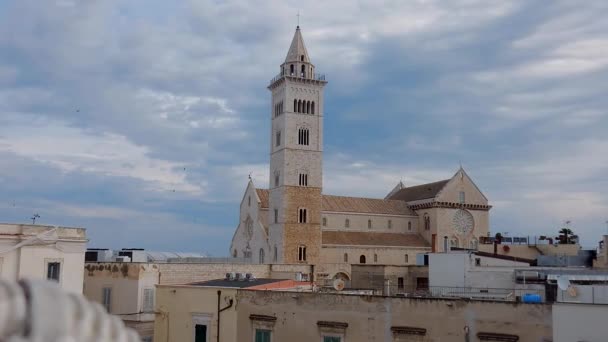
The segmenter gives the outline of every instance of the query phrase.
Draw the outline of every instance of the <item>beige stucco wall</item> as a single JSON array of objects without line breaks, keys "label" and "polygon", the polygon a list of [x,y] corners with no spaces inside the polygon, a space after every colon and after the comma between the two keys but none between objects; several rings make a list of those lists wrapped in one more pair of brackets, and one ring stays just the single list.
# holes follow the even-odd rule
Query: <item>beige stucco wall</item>
[{"label": "beige stucco wall", "polygon": [[[273,341],[309,342],[321,340],[321,335],[317,325],[317,321],[336,321],[349,324],[345,331],[345,342],[392,341],[391,326],[408,326],[428,329],[425,337],[415,341],[465,341],[465,327],[469,328],[471,341],[475,341],[477,332],[492,332],[518,335],[520,341],[541,341],[545,338],[550,340],[552,335],[551,320],[551,306],[539,304],[521,304],[497,302],[485,302],[458,300],[416,299],[369,296],[309,293],[269,292],[240,290],[237,296],[238,311],[237,316],[238,341],[252,341],[253,330],[249,315],[254,314],[268,315],[277,317],[273,333]],[[227,338],[224,342],[232,341]]]},{"label": "beige stucco wall", "polygon": [[557,303],[553,305],[553,342],[570,342],[574,341],[597,342],[603,342],[607,340],[608,332],[608,326],[606,323],[606,317],[608,317],[608,305],[579,304]]},{"label": "beige stucco wall", "polygon": [[598,247],[596,260],[594,260],[593,265],[594,268],[608,268],[608,235],[604,235],[602,238],[603,244],[602,248]]},{"label": "beige stucco wall", "polygon": [[[84,256],[87,242],[85,228],[70,228],[60,227],[55,230],[55,236],[46,238],[56,240],[49,243],[25,246],[0,254],[0,277],[15,280],[23,278],[38,279],[47,279],[47,263],[52,262],[60,262],[60,286],[67,291],[78,293],[83,293]],[[0,250],[7,250],[19,243],[40,234],[56,228],[51,226],[9,224],[0,224]]]},{"label": "beige stucco wall", "polygon": [[[569,255],[573,256],[577,255],[580,248],[580,244],[558,245],[510,245],[501,245],[503,244],[497,246],[497,254],[530,259],[535,259],[540,255]],[[494,249],[493,244],[478,244],[478,250],[484,252],[493,253]],[[508,252],[502,246],[508,246]]]},{"label": "beige stucco wall", "polygon": [[[227,307],[229,298],[236,298],[236,290],[232,289],[184,287],[179,285],[171,286],[162,285],[157,287],[156,309],[158,313],[155,323],[154,336],[154,342],[194,341],[194,330],[196,316],[208,320],[208,341],[216,341],[217,335],[217,290],[221,291],[221,308]],[[237,305],[234,305],[221,313],[221,341],[225,342],[232,341],[237,341],[237,332],[235,328],[238,324],[236,312]],[[247,341],[253,341],[250,337]]]},{"label": "beige stucco wall", "polygon": [[438,202],[446,202],[459,203],[459,193],[463,190],[465,193],[465,203],[468,204],[488,205],[488,200],[473,182],[471,178],[463,170],[459,170],[457,173],[438,194],[436,200]]}]

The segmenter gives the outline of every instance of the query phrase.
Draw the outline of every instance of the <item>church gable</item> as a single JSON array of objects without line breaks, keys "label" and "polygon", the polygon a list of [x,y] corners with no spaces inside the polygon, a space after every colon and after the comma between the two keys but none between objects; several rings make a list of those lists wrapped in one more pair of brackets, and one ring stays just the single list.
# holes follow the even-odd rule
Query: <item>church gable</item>
[{"label": "church gable", "polygon": [[[437,194],[436,201],[438,202],[459,203],[463,202],[467,204],[482,205],[487,205],[489,201],[464,170],[461,167],[456,173]],[[462,198],[463,194],[465,198]]]},{"label": "church gable", "polygon": [[389,195],[388,199],[395,200],[399,200],[407,202],[412,202],[416,201],[429,200],[436,198],[438,194],[445,186],[450,180],[443,180],[431,183],[408,187],[403,188]]}]

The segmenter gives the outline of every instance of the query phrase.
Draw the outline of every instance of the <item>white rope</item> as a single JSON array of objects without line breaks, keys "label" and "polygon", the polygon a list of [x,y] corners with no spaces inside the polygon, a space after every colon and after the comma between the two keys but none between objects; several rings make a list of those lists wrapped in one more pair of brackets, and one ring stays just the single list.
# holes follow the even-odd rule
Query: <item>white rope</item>
[{"label": "white rope", "polygon": [[86,300],[82,295],[64,292],[61,288],[54,283],[43,281],[24,281],[16,282],[0,281],[0,341],[7,342],[134,342],[140,341],[139,336],[133,330],[126,328],[121,320],[115,316],[109,315],[101,305]]}]

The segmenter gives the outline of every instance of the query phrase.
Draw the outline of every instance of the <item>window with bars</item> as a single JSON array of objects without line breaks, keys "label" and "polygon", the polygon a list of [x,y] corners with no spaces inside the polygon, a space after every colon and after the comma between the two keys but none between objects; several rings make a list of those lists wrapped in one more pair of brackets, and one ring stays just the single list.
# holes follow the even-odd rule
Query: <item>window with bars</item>
[{"label": "window with bars", "polygon": [[308,146],[309,144],[309,129],[305,128],[300,128],[298,131],[298,144]]},{"label": "window with bars", "polygon": [[301,261],[306,261],[306,246],[302,245],[301,244],[298,248],[298,260]]},{"label": "window with bars", "polygon": [[299,214],[298,218],[298,222],[301,223],[306,223],[307,221],[307,209],[305,208],[300,208],[298,214]]},{"label": "window with bars", "polygon": [[143,292],[143,312],[153,312],[154,310],[154,289],[148,288],[150,289],[144,289]]},{"label": "window with bars", "polygon": [[60,280],[60,275],[61,263],[59,262],[51,262],[47,263],[47,279],[59,282]]},{"label": "window with bars", "polygon": [[299,176],[299,185],[302,186],[308,186],[308,175],[304,173],[300,173]]},{"label": "window with bars", "polygon": [[111,300],[112,288],[108,287],[104,287],[102,290],[102,304],[108,313],[112,312],[111,311]]}]

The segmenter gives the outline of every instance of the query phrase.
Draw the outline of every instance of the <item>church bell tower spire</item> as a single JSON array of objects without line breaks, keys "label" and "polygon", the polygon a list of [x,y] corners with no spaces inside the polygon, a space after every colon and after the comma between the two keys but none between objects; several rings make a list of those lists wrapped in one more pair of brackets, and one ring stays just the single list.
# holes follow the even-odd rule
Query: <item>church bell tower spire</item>
[{"label": "church bell tower spire", "polygon": [[268,88],[271,92],[271,129],[269,197],[269,246],[274,253],[273,262],[286,263],[318,263],[320,254],[321,242],[321,213],[323,130],[323,90],[326,83],[324,75],[315,74],[315,67],[311,62],[299,25],[294,35],[286,57],[280,68],[280,73],[272,79]]}]

